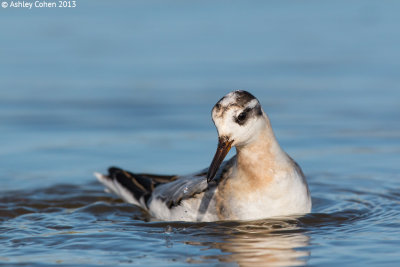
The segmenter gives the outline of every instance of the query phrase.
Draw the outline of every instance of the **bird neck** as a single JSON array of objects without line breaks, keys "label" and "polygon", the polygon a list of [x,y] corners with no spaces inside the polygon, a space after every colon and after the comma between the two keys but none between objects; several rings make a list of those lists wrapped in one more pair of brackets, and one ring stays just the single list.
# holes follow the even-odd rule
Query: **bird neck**
[{"label": "bird neck", "polygon": [[244,145],[236,147],[237,153],[237,162],[238,172],[244,172],[244,176],[251,177],[251,179],[266,179],[266,177],[273,177],[276,172],[285,168],[286,168],[289,161],[287,154],[283,151],[276,139],[270,124],[268,117],[264,115],[265,124],[263,126],[260,130],[258,135],[251,142]]}]

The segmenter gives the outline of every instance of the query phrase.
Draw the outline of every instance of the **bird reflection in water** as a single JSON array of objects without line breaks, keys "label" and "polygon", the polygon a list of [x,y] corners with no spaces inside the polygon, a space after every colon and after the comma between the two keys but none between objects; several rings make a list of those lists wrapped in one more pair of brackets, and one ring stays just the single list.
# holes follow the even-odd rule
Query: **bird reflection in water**
[{"label": "bird reflection in water", "polygon": [[204,246],[205,245],[212,249],[218,249],[224,254],[220,255],[212,255],[203,257],[204,260],[209,259],[217,259],[222,262],[231,262],[236,263],[240,266],[300,266],[305,265],[310,255],[308,247],[309,243],[309,237],[303,233],[300,227],[292,220],[268,220],[266,221],[260,221],[245,223],[240,223],[233,227],[222,228],[224,233],[218,233],[220,240],[211,244],[208,242],[187,242],[187,244]]}]

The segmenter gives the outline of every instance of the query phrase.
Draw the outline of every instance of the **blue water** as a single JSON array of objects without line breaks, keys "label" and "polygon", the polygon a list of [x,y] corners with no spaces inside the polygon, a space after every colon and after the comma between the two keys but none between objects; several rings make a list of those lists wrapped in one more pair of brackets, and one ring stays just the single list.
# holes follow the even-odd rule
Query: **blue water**
[{"label": "blue water", "polygon": [[[206,265],[332,266],[345,265],[372,266],[397,266],[400,259],[400,83],[400,3],[396,1],[337,1],[328,3],[319,1],[196,2],[186,1],[80,1],[76,9],[0,9],[0,265],[100,265]],[[277,137],[283,147],[302,167],[307,177],[313,198],[313,213],[301,219],[205,223],[156,222],[141,210],[105,193],[91,174],[95,171],[104,172],[108,166],[115,165],[134,171],[173,174],[182,174],[202,169],[210,164],[218,140],[209,112],[218,99],[233,89],[246,89],[257,97],[270,117]]]}]

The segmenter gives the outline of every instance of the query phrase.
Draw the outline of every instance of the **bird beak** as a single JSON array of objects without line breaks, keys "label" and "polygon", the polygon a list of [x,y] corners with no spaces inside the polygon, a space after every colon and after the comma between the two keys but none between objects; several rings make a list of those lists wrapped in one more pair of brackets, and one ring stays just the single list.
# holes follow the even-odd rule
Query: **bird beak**
[{"label": "bird beak", "polygon": [[231,141],[225,136],[221,137],[219,137],[218,147],[212,162],[208,170],[207,177],[207,181],[208,183],[213,180],[221,164],[231,148],[233,141],[234,140]]}]

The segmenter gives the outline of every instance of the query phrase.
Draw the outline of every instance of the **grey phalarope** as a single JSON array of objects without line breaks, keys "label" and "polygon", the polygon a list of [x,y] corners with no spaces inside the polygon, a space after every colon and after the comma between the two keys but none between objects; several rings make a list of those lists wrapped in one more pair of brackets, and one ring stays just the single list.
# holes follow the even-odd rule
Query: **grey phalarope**
[{"label": "grey phalarope", "polygon": [[[96,172],[95,175],[106,188],[128,202],[139,206],[149,212],[151,216],[161,220],[178,221],[252,220],[293,215],[302,215],[311,211],[311,197],[305,177],[299,165],[287,154],[282,150],[275,137],[268,117],[255,97],[246,91],[237,90],[228,94],[218,101],[212,110],[212,118],[218,132],[218,148],[209,168],[189,175],[164,175],[142,174],[133,173],[114,167],[109,168],[107,176]],[[232,146],[236,147],[236,155],[227,161],[223,161]]]}]

